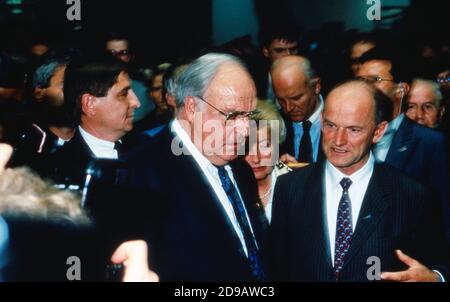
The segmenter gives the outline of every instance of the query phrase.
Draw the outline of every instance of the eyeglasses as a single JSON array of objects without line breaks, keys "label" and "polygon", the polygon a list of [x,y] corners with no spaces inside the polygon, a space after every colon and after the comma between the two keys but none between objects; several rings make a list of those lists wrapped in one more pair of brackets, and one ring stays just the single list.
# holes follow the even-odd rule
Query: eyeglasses
[{"label": "eyeglasses", "polygon": [[114,56],[128,56],[132,53],[127,49],[119,51],[113,50],[115,49],[111,49],[107,51]]},{"label": "eyeglasses", "polygon": [[255,111],[246,112],[244,111],[235,111],[228,113],[226,113],[220,110],[199,96],[195,96],[199,99],[214,109],[218,112],[225,117],[225,121],[232,121],[245,118],[252,118],[259,112]]},{"label": "eyeglasses", "polygon": [[379,76],[357,76],[359,77],[355,77],[355,79],[364,81],[365,82],[372,84],[374,84],[378,82],[385,81],[387,81],[396,82],[392,79],[388,79],[382,78]]}]

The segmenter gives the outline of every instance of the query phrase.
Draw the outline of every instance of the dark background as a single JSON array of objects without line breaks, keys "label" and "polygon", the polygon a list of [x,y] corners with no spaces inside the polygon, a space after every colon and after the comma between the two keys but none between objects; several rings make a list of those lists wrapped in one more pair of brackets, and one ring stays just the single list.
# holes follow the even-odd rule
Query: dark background
[{"label": "dark background", "polygon": [[[81,0],[82,21],[68,21],[66,17],[68,6],[65,0],[0,0],[0,49],[26,49],[33,41],[41,39],[48,40],[54,47],[63,46],[74,46],[88,49],[103,48],[102,39],[105,32],[112,31],[120,31],[128,33],[133,39],[138,58],[145,61],[156,62],[181,56],[194,54],[212,44],[212,0],[167,0],[159,1],[127,0],[123,1],[113,0]],[[254,0],[254,6],[259,28],[270,26],[275,22],[291,22],[311,35],[328,37],[339,35],[348,30],[344,25],[349,18],[366,18],[361,13],[353,15],[351,3],[341,7],[331,6],[332,1],[280,0],[272,1]],[[392,6],[383,5],[394,1],[382,0],[383,17],[381,22],[375,22],[374,30],[386,31],[404,41],[405,48],[408,42],[435,44],[448,43],[450,36],[448,32],[448,20],[450,9],[450,1],[440,0],[410,0],[410,7],[403,7],[398,14],[389,13]],[[335,20],[324,22],[318,29],[315,21],[322,20],[324,14],[332,16]],[[352,0],[358,2],[367,0]]]}]

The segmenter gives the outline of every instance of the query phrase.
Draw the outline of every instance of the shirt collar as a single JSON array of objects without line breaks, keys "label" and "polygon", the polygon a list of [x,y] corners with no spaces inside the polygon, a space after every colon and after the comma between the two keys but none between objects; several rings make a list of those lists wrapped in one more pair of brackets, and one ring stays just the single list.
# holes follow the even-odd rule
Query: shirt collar
[{"label": "shirt collar", "polygon": [[[183,128],[180,123],[178,119],[173,119],[171,126],[171,131],[177,135],[183,144],[186,149],[183,151],[189,151],[189,154],[192,155],[202,170],[206,169],[212,172],[217,173],[217,169],[196,147],[187,133]],[[232,168],[228,165],[227,165],[225,167],[228,173]]]},{"label": "shirt collar", "polygon": [[391,131],[395,132],[399,129],[400,125],[402,122],[404,118],[404,114],[402,113],[388,124],[387,132],[391,132]]},{"label": "shirt collar", "polygon": [[85,139],[86,143],[90,146],[96,146],[111,149],[113,150],[116,143],[104,140],[103,140],[92,135],[86,131],[80,126],[78,128],[82,137]]},{"label": "shirt collar", "polygon": [[375,161],[373,156],[371,152],[370,153],[369,158],[365,165],[360,169],[349,176],[345,174],[340,171],[327,160],[326,163],[326,172],[331,182],[333,188],[339,186],[342,179],[345,178],[350,178],[353,184],[361,182],[362,178],[372,175],[373,170]]}]

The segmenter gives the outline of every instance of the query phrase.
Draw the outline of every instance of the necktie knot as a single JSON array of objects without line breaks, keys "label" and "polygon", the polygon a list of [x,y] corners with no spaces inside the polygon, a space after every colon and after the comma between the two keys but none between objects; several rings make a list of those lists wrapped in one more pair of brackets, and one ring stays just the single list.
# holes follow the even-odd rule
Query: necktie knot
[{"label": "necktie knot", "polygon": [[348,192],[349,187],[351,186],[352,182],[350,178],[343,178],[340,183],[340,184],[342,187],[344,192]]}]

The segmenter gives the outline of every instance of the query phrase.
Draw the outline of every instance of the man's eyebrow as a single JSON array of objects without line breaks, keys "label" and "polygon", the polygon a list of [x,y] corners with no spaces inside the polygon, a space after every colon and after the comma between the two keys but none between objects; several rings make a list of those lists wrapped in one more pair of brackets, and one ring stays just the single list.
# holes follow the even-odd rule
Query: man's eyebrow
[{"label": "man's eyebrow", "polygon": [[126,92],[131,89],[131,86],[129,85],[123,88],[119,91],[119,94]]}]

